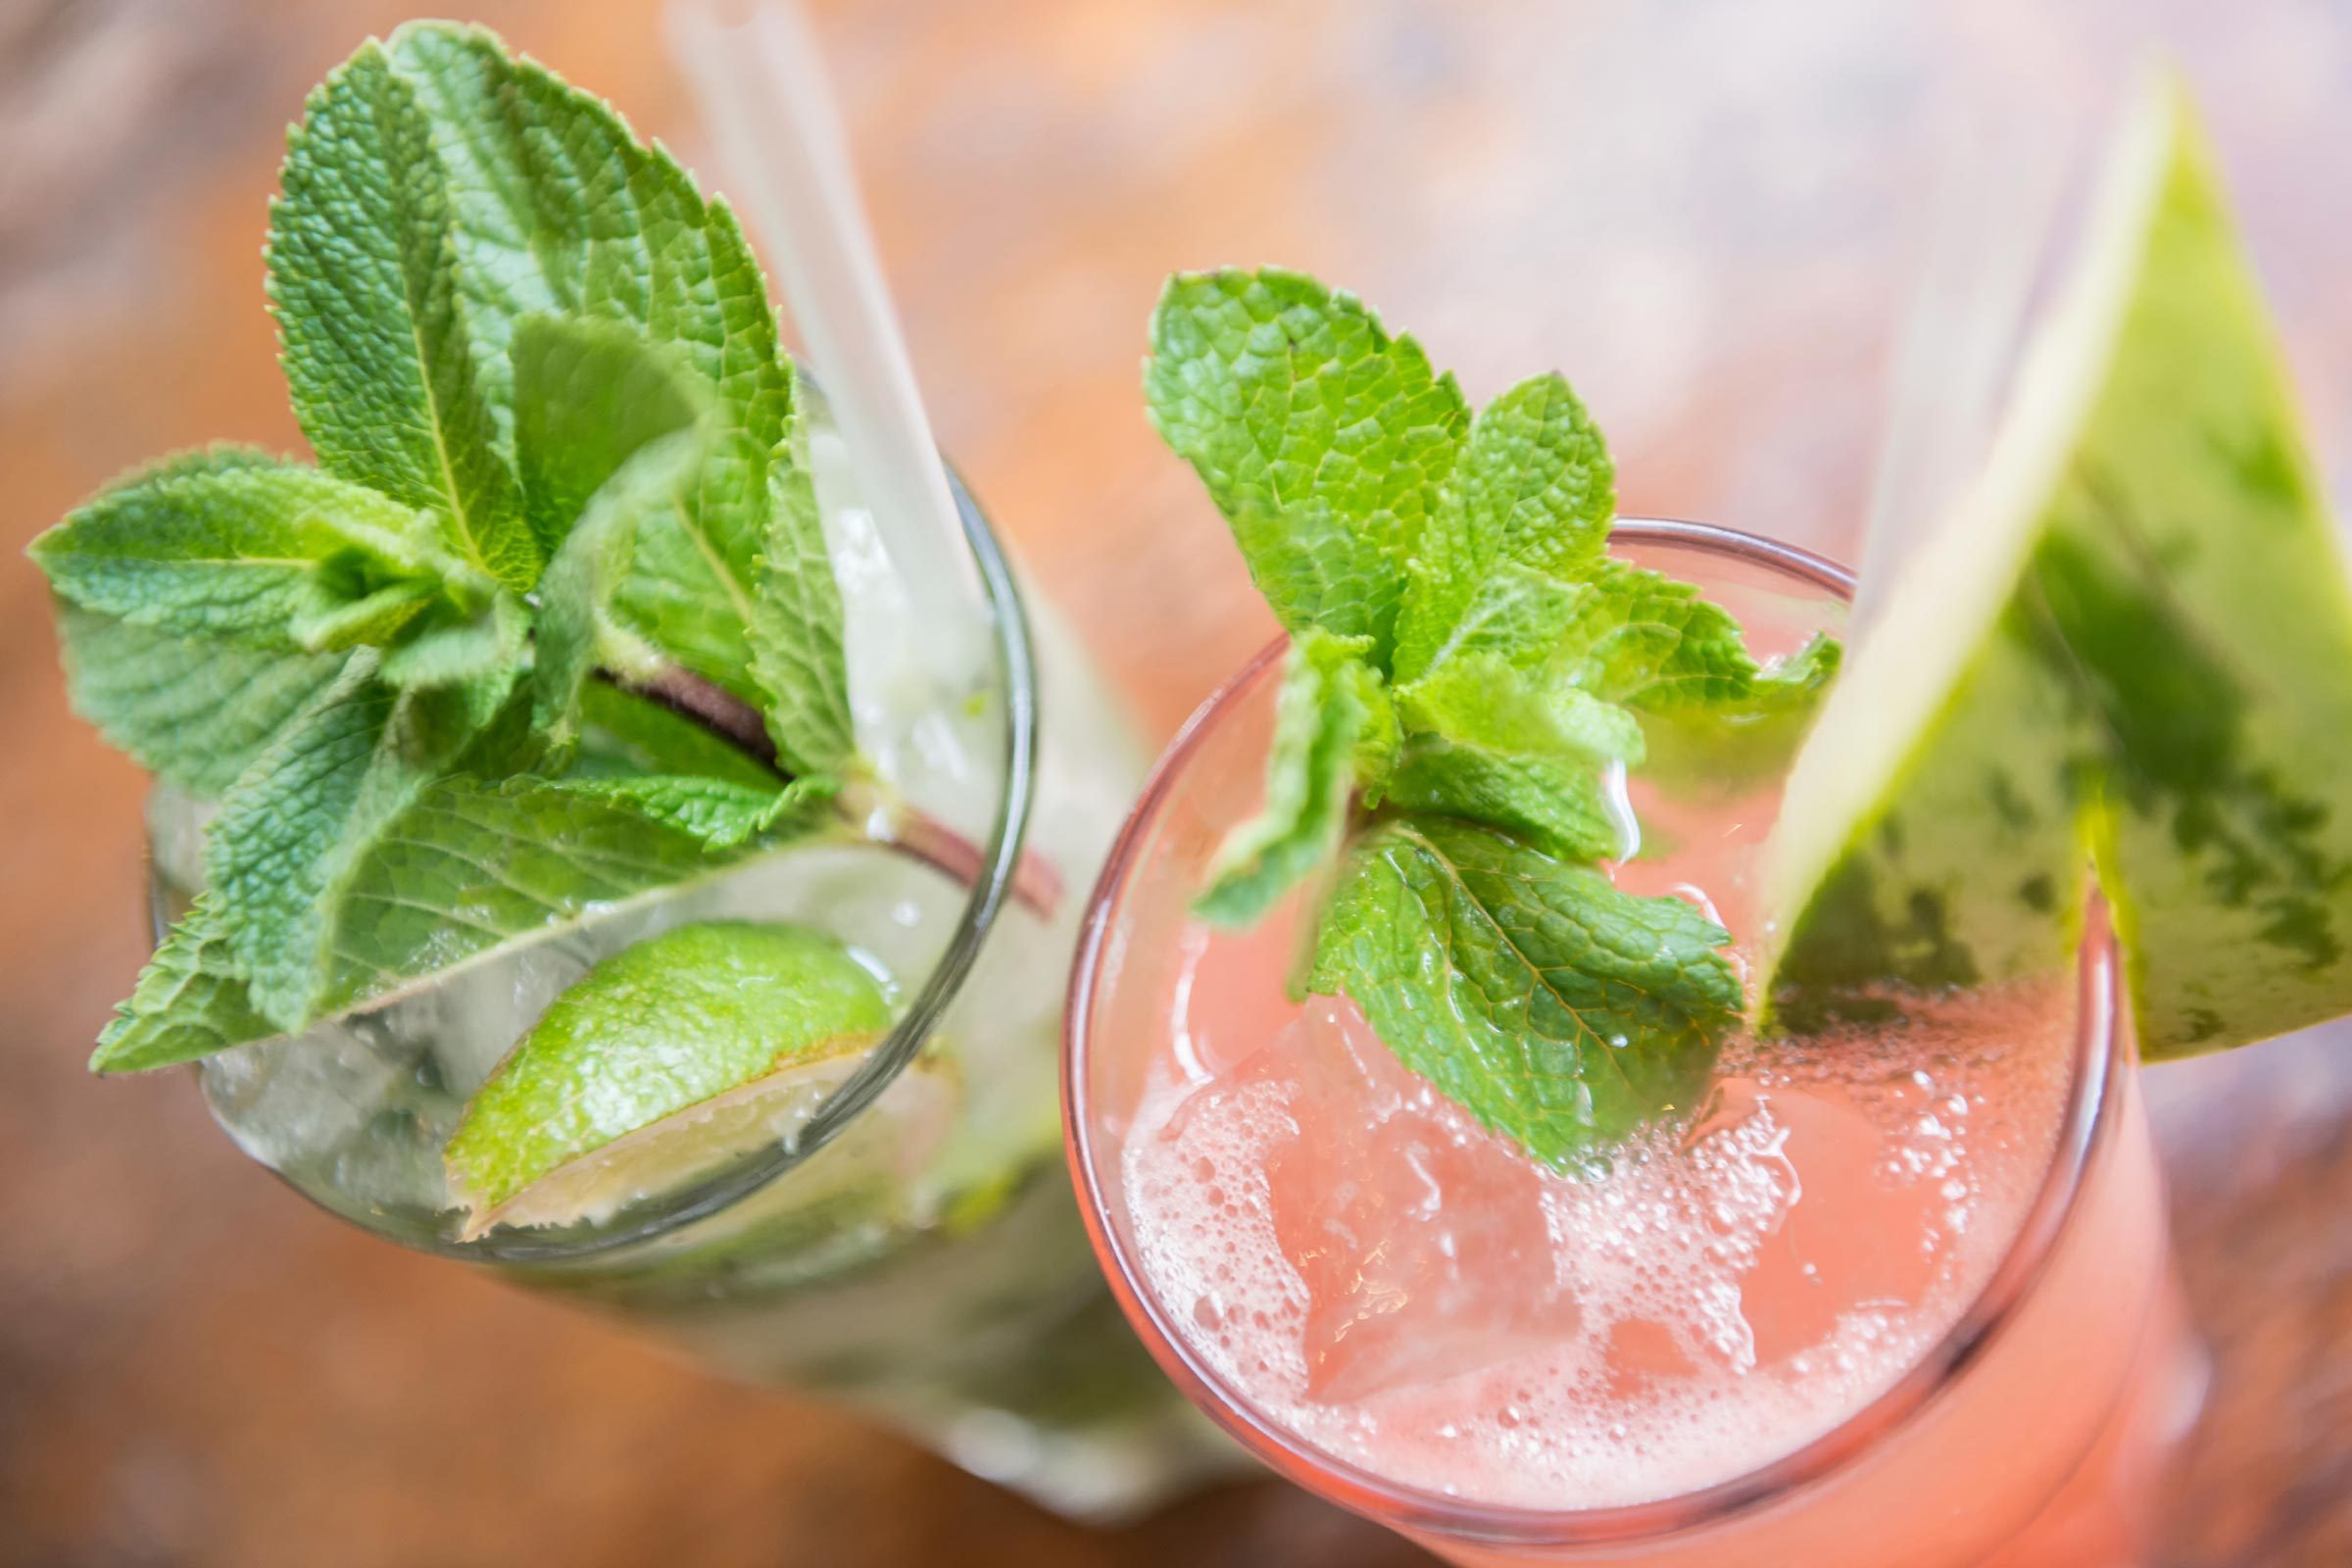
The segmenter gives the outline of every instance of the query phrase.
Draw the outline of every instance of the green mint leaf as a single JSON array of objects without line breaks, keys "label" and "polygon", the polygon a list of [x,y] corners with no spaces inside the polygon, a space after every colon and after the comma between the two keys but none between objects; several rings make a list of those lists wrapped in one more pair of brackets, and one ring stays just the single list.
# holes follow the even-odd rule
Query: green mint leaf
[{"label": "green mint leaf", "polygon": [[570,778],[552,782],[551,787],[622,804],[649,818],[688,832],[714,849],[735,849],[780,829],[793,837],[816,820],[812,813],[836,793],[830,781],[798,778],[780,787],[774,779],[761,786],[692,775],[642,775],[629,777]]},{"label": "green mint leaf", "polygon": [[1590,1163],[1646,1119],[1695,1107],[1741,1003],[1741,982],[1719,949],[1728,935],[1683,900],[1625,895],[1597,871],[1558,861],[1495,830],[1439,818],[1405,818],[1376,827],[1355,846],[1322,918],[1307,990],[1352,997],[1389,1050],[1492,1129],[1556,1166]]},{"label": "green mint leaf", "polygon": [[[476,1094],[444,1152],[453,1190],[478,1218],[566,1166],[672,1116],[699,1109],[705,1113],[674,1129],[685,1146],[703,1143],[720,1097],[743,1092],[778,1073],[852,1060],[891,1026],[891,1004],[885,985],[835,938],[798,927],[728,921],[681,926],[608,957],[563,994]],[[640,1146],[636,1164],[647,1174],[673,1163]],[[710,1152],[690,1146],[674,1163],[691,1171]]]},{"label": "green mint leaf", "polygon": [[1556,670],[1523,668],[1496,655],[1472,653],[1456,656],[1397,692],[1398,709],[1407,730],[1447,737],[1494,751],[1593,764],[1642,761],[1643,751],[1640,723],[1630,711],[1564,680]]},{"label": "green mint leaf", "polygon": [[1818,635],[1785,661],[1761,667],[1741,694],[1718,699],[1696,709],[1674,708],[1642,714],[1648,751],[1644,774],[1679,792],[1720,792],[1744,786],[1784,771],[1810,730],[1841,664],[1841,644]]},{"label": "green mint leaf", "polygon": [[1202,917],[1221,925],[1244,928],[1262,918],[1284,895],[1333,859],[1341,848],[1351,799],[1358,790],[1378,789],[1393,766],[1397,746],[1397,719],[1381,676],[1364,660],[1370,638],[1345,638],[1310,626],[1297,637],[1287,658],[1261,811],[1230,832],[1213,859],[1196,909]]},{"label": "green mint leaf", "polygon": [[[1501,567],[1517,566],[1549,578],[1580,580],[1599,562],[1615,513],[1614,468],[1603,439],[1565,380],[1554,372],[1522,382],[1478,413],[1440,505],[1412,561],[1396,672],[1399,681],[1416,679],[1440,661],[1484,590]],[[1478,635],[1492,638],[1499,628],[1491,610],[1479,617]]]},{"label": "green mint leaf", "polygon": [[533,679],[535,722],[557,747],[567,747],[577,739],[583,688],[598,667],[627,669],[659,658],[644,650],[635,633],[615,620],[612,606],[628,572],[633,551],[648,518],[673,514],[692,484],[707,446],[702,428],[679,429],[640,447],[604,481],[551,563],[540,587],[540,617]]},{"label": "green mint leaf", "polygon": [[1510,829],[1546,853],[1579,861],[1622,855],[1629,827],[1612,802],[1603,774],[1608,765],[1639,763],[1644,755],[1642,729],[1634,714],[1565,682],[1553,671],[1523,669],[1493,653],[1456,654],[1396,695],[1405,733],[1401,761],[1387,790],[1390,803],[1404,809],[1462,817]]},{"label": "green mint leaf", "polygon": [[252,1007],[213,897],[200,894],[143,969],[132,994],[102,1032],[89,1065],[100,1073],[144,1071],[197,1059],[247,1040],[276,1033],[275,1027]]},{"label": "green mint leaf", "polygon": [[218,799],[248,769],[282,727],[335,682],[350,655],[292,655],[178,635],[102,615],[62,601],[57,604],[57,621],[71,706],[115,747],[156,776],[199,798]]},{"label": "green mint leaf", "polygon": [[415,24],[399,28],[386,48],[394,70],[444,134],[436,148],[447,193],[458,280],[494,406],[505,402],[498,377],[522,318],[539,312],[609,318],[631,324],[651,343],[675,347],[690,370],[717,394],[718,428],[684,508],[645,519],[616,603],[618,613],[666,655],[749,702],[760,702],[745,629],[757,595],[757,563],[766,543],[772,466],[785,461],[791,392],[763,281],[732,213],[720,202],[706,201],[667,153],[641,143],[610,106],[506,51],[487,31],[442,24]]},{"label": "green mint leaf", "polygon": [[205,875],[257,1010],[289,1031],[310,1022],[332,956],[333,907],[340,881],[380,831],[452,762],[491,716],[479,695],[460,689],[440,703],[429,693],[403,693],[377,678],[376,656],[362,652],[321,698],[289,723],[225,797],[205,841]]},{"label": "green mint leaf", "polygon": [[1617,561],[1606,561],[1582,591],[1558,630],[1554,658],[1567,680],[1641,715],[1651,753],[1647,773],[1681,789],[1734,787],[1784,766],[1809,727],[1839,666],[1840,645],[1819,636],[1778,665],[1763,665],[1750,655],[1737,620],[1690,585]]},{"label": "green mint leaf", "polygon": [[[420,515],[369,490],[299,465],[265,461],[240,451],[223,464],[196,454],[102,493],[35,539],[27,552],[60,595],[80,607],[134,625],[257,648],[317,652],[386,639],[436,593],[472,589],[462,567],[438,554]],[[332,625],[357,628],[337,639],[319,631]]]},{"label": "green mint leaf", "polygon": [[383,646],[396,640],[437,596],[436,584],[412,578],[365,591],[357,599],[344,599],[314,583],[289,624],[296,645],[308,652],[341,652],[360,646]]},{"label": "green mint leaf", "polygon": [[394,688],[431,690],[480,682],[489,688],[493,707],[522,667],[532,629],[530,611],[517,596],[503,589],[482,609],[469,614],[448,612],[428,619],[385,654],[378,669],[379,678]]},{"label": "green mint leaf", "polygon": [[298,419],[325,470],[439,517],[453,553],[514,589],[529,589],[541,565],[481,377],[483,358],[468,334],[466,301],[460,297],[449,200],[432,122],[377,45],[370,42],[314,91],[290,140],[269,242],[270,292],[281,334],[284,365]]},{"label": "green mint leaf", "polygon": [[579,689],[579,740],[564,774],[565,778],[613,778],[655,775],[688,775],[717,779],[759,789],[774,789],[774,773],[735,746],[654,702],[603,681],[592,681]]},{"label": "green mint leaf", "polygon": [[[722,872],[772,844],[781,827],[808,820],[786,812],[760,842],[726,849],[619,801],[527,777],[497,783],[451,776],[425,787],[372,837],[320,903],[329,960],[308,1023],[379,1004],[420,983]],[[206,917],[157,955],[100,1047],[108,1071],[162,1064],[283,1034],[288,1027],[257,1006],[243,977],[248,971],[229,941],[216,893],[197,901]]]},{"label": "green mint leaf", "polygon": [[808,462],[805,419],[797,398],[785,440],[787,459],[770,466],[769,521],[757,571],[748,632],[753,673],[766,697],[762,711],[782,763],[796,774],[839,776],[848,768],[856,749],[843,646],[844,609],[822,526]]},{"label": "green mint leaf", "polygon": [[553,558],[596,495],[636,453],[663,437],[698,428],[714,416],[715,392],[692,372],[676,349],[650,342],[629,324],[610,318],[532,315],[515,323],[513,345],[514,438],[526,514],[543,550]]},{"label": "green mint leaf", "polygon": [[765,842],[725,849],[621,802],[538,779],[511,779],[497,785],[455,776],[432,785],[380,835],[344,880],[335,911],[335,960],[321,998],[324,1008],[337,1012],[412,985],[420,977],[553,934],[611,909],[669,894],[736,864],[765,848]]},{"label": "green mint leaf", "polygon": [[1229,523],[1254,579],[1282,624],[1296,636],[1309,626],[1372,640],[1374,664],[1386,668],[1394,652],[1407,570],[1463,443],[1470,416],[1454,379],[1435,374],[1418,343],[1387,332],[1361,302],[1297,273],[1272,270],[1176,275],[1154,311],[1145,387],[1152,419],[1172,448],[1194,466]]},{"label": "green mint leaf", "polygon": [[1694,586],[1618,561],[1607,561],[1578,598],[1574,617],[1562,630],[1555,657],[1575,669],[1578,683],[1606,700],[1649,713],[1748,701],[1760,669],[1746,649],[1738,622],[1723,609],[1702,598]]}]

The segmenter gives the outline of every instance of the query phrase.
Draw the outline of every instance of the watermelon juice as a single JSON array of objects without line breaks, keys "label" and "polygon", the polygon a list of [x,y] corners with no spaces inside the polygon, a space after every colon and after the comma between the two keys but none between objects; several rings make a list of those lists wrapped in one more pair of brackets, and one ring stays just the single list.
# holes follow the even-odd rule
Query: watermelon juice
[{"label": "watermelon juice", "polygon": [[[1296,912],[1235,934],[1194,920],[1188,903],[1221,830],[1249,809],[1272,724],[1275,662],[1269,655],[1209,705],[1163,763],[1104,879],[1073,1000],[1068,1086],[1073,1156],[1104,1263],[1144,1337],[1201,1404],[1284,1474],[1466,1563],[2081,1565],[2134,1563],[2159,1460],[2193,1409],[2197,1382],[2170,1274],[2160,1187],[2105,937],[2093,934],[2074,974],[1906,1002],[1903,1018],[1795,1039],[1729,1041],[1707,1096],[1585,1170],[1557,1171],[1488,1132],[1387,1053],[1350,1001],[1288,996]],[[1625,801],[1642,838],[1612,870],[1621,888],[1694,898],[1734,933],[1758,932],[1754,865],[1779,809],[1778,777],[1675,800],[1635,778]],[[1842,618],[1843,574],[1806,557],[1716,530],[1638,523],[1618,527],[1616,553],[1690,581],[1739,615],[1757,650],[1778,653]]]}]

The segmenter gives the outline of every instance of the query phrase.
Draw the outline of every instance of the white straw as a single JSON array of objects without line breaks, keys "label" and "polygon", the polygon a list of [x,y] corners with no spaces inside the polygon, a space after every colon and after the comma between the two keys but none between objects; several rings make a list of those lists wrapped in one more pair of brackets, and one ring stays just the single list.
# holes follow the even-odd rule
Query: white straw
[{"label": "white straw", "polygon": [[1897,340],[1887,409],[1866,514],[1856,612],[1857,627],[1871,619],[1904,560],[1941,520],[1986,459],[2039,271],[2046,259],[2065,169],[2063,141],[2046,114],[2034,114],[2020,92],[1983,84],[1947,118],[1926,260]]},{"label": "white straw", "polygon": [[750,215],[778,275],[791,319],[806,346],[858,490],[911,611],[911,625],[937,632],[923,641],[937,689],[948,689],[972,671],[940,665],[968,658],[968,643],[957,631],[973,621],[978,582],[860,204],[841,123],[825,80],[813,35],[795,5],[779,0],[720,10],[707,0],[679,0],[671,12],[674,50],[696,89],[734,191]]}]

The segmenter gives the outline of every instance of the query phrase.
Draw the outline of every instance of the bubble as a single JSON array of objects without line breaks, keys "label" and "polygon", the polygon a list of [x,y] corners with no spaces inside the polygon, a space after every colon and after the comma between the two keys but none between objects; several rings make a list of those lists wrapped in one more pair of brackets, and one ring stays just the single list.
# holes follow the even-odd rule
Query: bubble
[{"label": "bubble", "polygon": [[[1310,1394],[1306,1344],[1315,1296],[1284,1246],[1266,1170],[1281,1150],[1319,1132],[1330,1144],[1318,1180],[1390,1180],[1398,1196],[1379,1235],[1350,1243],[1406,1242],[1481,1280],[1448,1192],[1428,1200],[1407,1162],[1382,1164],[1375,1133],[1399,1114],[1430,1121],[1422,1170],[1480,1148],[1484,1133],[1446,1122],[1447,1103],[1374,1055],[1355,1091],[1250,1077],[1243,1066],[1209,1083],[1177,1083],[1137,1109],[1125,1182],[1146,1287],[1166,1301],[1214,1303],[1216,1318],[1176,1312],[1210,1374],[1307,1445],[1409,1486],[1528,1506],[1627,1504],[1695,1491],[1754,1470],[1821,1435],[1888,1388],[1949,1328],[1998,1263],[2040,1183],[2064,1106],[2072,1021],[2067,1008],[2022,989],[1930,1008],[1905,1031],[1776,1048],[1736,1039],[1725,1047],[1718,1096],[1692,1124],[1641,1135],[1594,1180],[1535,1170],[1534,1256],[1499,1289],[1547,1282],[1575,1302],[1575,1314],[1493,1342],[1493,1357],[1335,1399]],[[1841,1220],[1856,1220],[1886,1243],[1867,1267],[1834,1244]],[[1802,1313],[1785,1298],[1795,1290],[1835,1298]],[[1657,1326],[1646,1344],[1619,1333],[1628,1323]]]}]

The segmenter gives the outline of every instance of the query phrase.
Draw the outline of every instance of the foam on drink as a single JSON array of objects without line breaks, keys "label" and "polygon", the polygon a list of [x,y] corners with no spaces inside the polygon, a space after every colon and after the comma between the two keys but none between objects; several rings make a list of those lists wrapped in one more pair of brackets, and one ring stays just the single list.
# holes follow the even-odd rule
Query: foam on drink
[{"label": "foam on drink", "polygon": [[1386,1053],[1351,1004],[1315,999],[1289,1020],[1218,1016],[1241,994],[1264,999],[1265,956],[1291,940],[1281,926],[1197,944],[1179,1058],[1157,1061],[1124,1144],[1125,1199],[1143,1273],[1196,1353],[1253,1407],[1313,1446],[1396,1483],[1527,1508],[1595,1508],[1683,1494],[1756,1470],[1832,1429],[1886,1389],[1949,1330],[2000,1262],[2043,1178],[2065,1109],[2075,1010],[2070,986],[2043,983],[1937,1001],[1902,1026],[1802,1042],[1731,1042],[1709,1103],[1617,1151],[1604,1174],[1555,1173],[1490,1134]]}]

